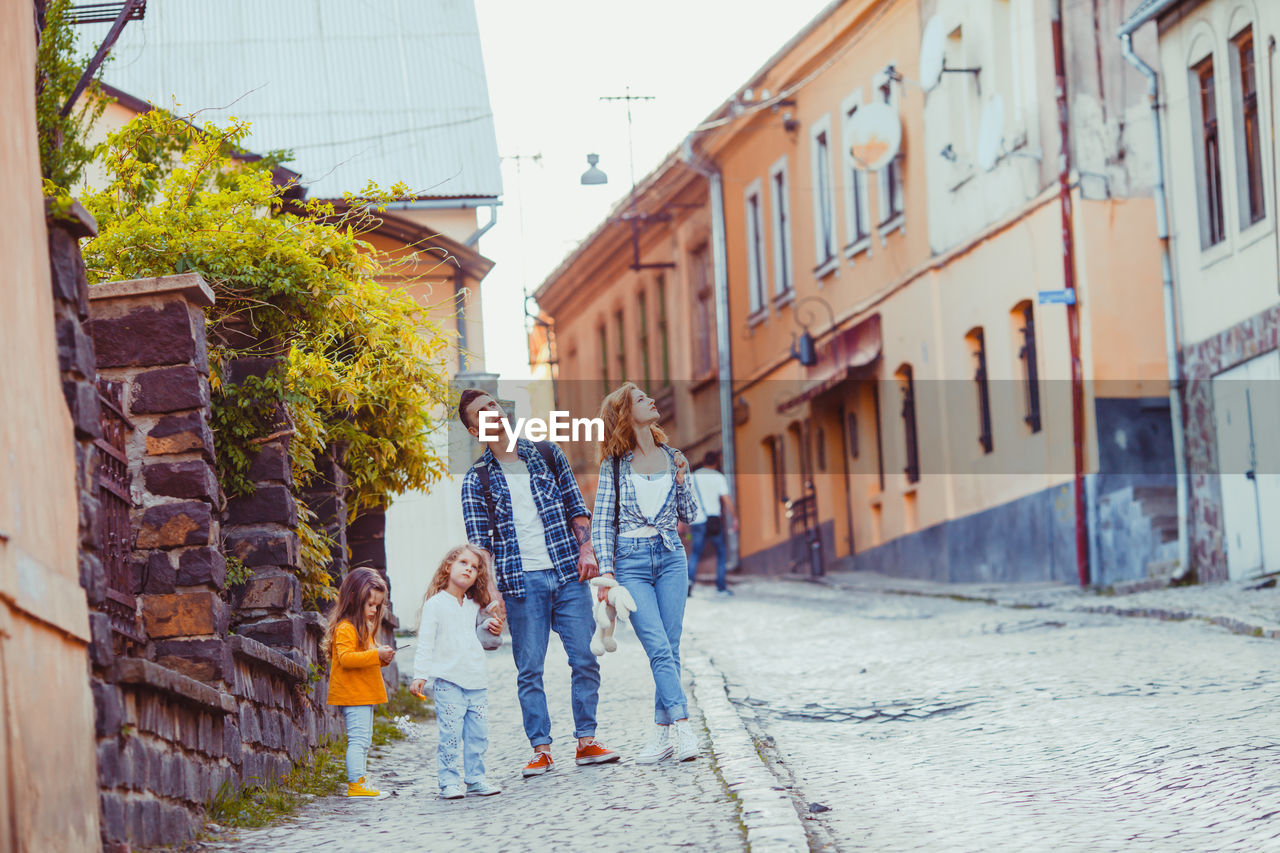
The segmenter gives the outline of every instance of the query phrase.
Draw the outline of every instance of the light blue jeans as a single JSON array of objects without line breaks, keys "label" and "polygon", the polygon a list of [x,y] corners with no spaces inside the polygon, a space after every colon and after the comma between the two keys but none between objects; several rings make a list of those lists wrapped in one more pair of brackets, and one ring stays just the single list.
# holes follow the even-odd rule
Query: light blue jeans
[{"label": "light blue jeans", "polygon": [[434,709],[438,724],[438,780],[441,790],[460,784],[458,765],[460,750],[467,784],[483,781],[485,777],[484,755],[488,745],[487,704],[487,689],[465,689],[449,681],[437,678],[433,685]]},{"label": "light blue jeans", "polygon": [[688,717],[686,698],[682,688],[679,650],[688,585],[686,561],[683,549],[668,550],[659,535],[640,538],[618,537],[614,561],[616,579],[634,598],[637,608],[629,620],[648,656],[655,684],[655,722],[661,726]]},{"label": "light blue jeans", "polygon": [[592,614],[592,593],[587,584],[575,580],[559,582],[553,570],[525,572],[524,577],[526,593],[522,598],[510,596],[505,599],[514,660],[517,668],[517,690],[526,734],[532,747],[552,744],[550,716],[543,684],[543,676],[551,630],[559,634],[571,671],[571,697],[575,738],[595,735],[600,677],[599,659],[589,649],[595,626]]},{"label": "light blue jeans", "polygon": [[347,738],[347,746],[345,756],[345,766],[348,783],[354,783],[366,774],[367,754],[371,746],[374,709],[374,705],[342,706]]}]

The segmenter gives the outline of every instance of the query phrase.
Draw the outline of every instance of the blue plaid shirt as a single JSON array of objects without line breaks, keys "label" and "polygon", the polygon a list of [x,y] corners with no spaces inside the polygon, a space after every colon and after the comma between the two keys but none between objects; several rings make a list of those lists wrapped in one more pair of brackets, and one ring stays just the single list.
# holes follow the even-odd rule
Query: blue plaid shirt
[{"label": "blue plaid shirt", "polygon": [[[523,598],[525,594],[524,573],[512,511],[510,492],[500,465],[489,448],[465,475],[462,486],[462,506],[468,542],[485,548],[493,555],[496,584],[501,595]],[[533,442],[523,438],[518,440],[517,454],[529,469],[531,489],[543,526],[547,549],[559,582],[578,581],[579,546],[568,523],[572,518],[590,515],[569,464],[562,451],[552,443],[557,470],[550,470]],[[485,506],[487,498],[476,468],[481,465],[488,466],[494,519],[498,529],[495,536]]]},{"label": "blue plaid shirt", "polygon": [[[648,519],[641,513],[633,484],[631,480],[633,453],[628,452],[620,458],[619,475],[621,486],[618,533],[624,532],[651,525],[658,530],[668,550],[683,550],[676,528],[678,521],[692,522],[697,515],[697,502],[691,487],[691,474],[687,473],[683,484],[674,483],[674,450],[666,445],[660,445],[670,460],[669,467],[673,474],[673,487],[655,518]],[[614,526],[614,502],[617,486],[614,480],[612,459],[606,459],[601,463],[595,499],[595,512],[592,528],[593,547],[602,573],[614,571],[614,550],[616,544]]]}]

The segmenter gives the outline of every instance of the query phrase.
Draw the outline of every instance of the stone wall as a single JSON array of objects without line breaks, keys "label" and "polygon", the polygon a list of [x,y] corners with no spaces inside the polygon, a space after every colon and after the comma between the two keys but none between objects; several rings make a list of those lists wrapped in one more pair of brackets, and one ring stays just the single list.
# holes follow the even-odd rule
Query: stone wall
[{"label": "stone wall", "polygon": [[1200,582],[1224,581],[1228,579],[1222,497],[1219,473],[1217,433],[1212,382],[1215,375],[1280,346],[1280,306],[1275,306],[1208,339],[1182,349],[1181,355],[1186,385],[1183,396],[1186,462],[1189,479],[1189,499],[1188,523],[1191,566]]},{"label": "stone wall", "polygon": [[[165,845],[190,839],[203,823],[203,807],[221,790],[276,779],[323,739],[341,734],[340,717],[324,704],[325,682],[314,683],[322,621],[318,613],[303,613],[295,567],[299,548],[287,442],[282,437],[265,440],[250,473],[257,487],[253,495],[226,502],[216,479],[204,313],[214,296],[198,275],[98,284],[90,289],[90,324],[98,375],[122,386],[121,404],[132,429],[126,447],[132,494],[132,578],[143,634],[139,642],[123,641],[97,613],[91,654],[103,836],[106,845]],[[228,588],[225,553],[233,553],[253,570],[246,584]],[[241,364],[232,372],[239,377],[263,365]]]}]

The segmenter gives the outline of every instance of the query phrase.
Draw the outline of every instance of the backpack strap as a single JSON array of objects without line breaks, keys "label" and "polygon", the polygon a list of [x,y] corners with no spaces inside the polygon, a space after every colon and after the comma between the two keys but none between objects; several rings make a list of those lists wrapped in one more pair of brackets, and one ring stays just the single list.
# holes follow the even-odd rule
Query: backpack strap
[{"label": "backpack strap", "polygon": [[553,448],[551,442],[547,441],[535,442],[535,446],[546,464],[553,474],[558,478],[558,468],[557,459]]},{"label": "backpack strap", "polygon": [[487,465],[482,460],[476,463],[475,469],[484,493],[486,512],[492,533],[493,541],[497,539],[498,533],[494,514],[490,472]]}]

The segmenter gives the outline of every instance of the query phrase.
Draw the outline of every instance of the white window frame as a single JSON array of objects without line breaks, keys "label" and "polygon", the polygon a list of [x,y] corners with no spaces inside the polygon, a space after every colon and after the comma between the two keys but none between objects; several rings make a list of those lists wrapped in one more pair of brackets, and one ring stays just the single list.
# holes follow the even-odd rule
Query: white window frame
[{"label": "white window frame", "polygon": [[[820,280],[839,267],[840,246],[837,234],[838,227],[837,220],[835,179],[832,156],[835,143],[830,114],[825,114],[810,126],[810,156],[813,214],[814,258],[814,273]],[[822,190],[825,176],[826,188],[825,205]],[[824,234],[824,218],[827,222]]]},{"label": "white window frame", "polygon": [[[903,157],[901,150],[890,166],[885,167],[877,172],[877,189],[879,216],[877,227],[883,244],[888,234],[903,227],[905,220],[905,204],[904,183],[902,179]],[[883,71],[876,75],[874,83],[875,95],[899,112],[899,95],[900,85],[896,85]],[[889,204],[891,181],[895,182],[895,194],[899,201],[898,210],[891,210]],[[890,67],[897,67],[895,61]],[[888,96],[884,97],[886,88]]]},{"label": "white window frame", "polygon": [[789,300],[794,293],[794,246],[791,234],[793,221],[790,200],[790,186],[788,161],[785,155],[771,166],[769,173],[774,279],[774,299],[779,302]]},{"label": "white window frame", "polygon": [[[1271,106],[1270,98],[1263,96],[1264,89],[1261,68],[1265,67],[1260,60],[1258,21],[1238,6],[1228,26],[1226,41],[1227,66],[1230,103],[1228,109],[1231,119],[1232,149],[1234,156],[1234,179],[1236,224],[1241,237],[1241,248],[1251,243],[1254,236],[1261,237],[1270,231],[1274,201],[1271,196],[1269,156],[1271,140],[1268,135],[1269,125],[1265,119]],[[1241,88],[1240,65],[1236,40],[1247,27],[1252,31],[1254,55],[1254,83],[1256,92],[1263,216],[1255,222],[1250,222],[1247,142],[1243,114],[1243,93]]]},{"label": "white window frame", "polygon": [[[861,252],[870,250],[872,223],[869,205],[869,192],[870,176],[864,171],[857,170],[849,143],[851,139],[849,127],[853,115],[863,103],[863,89],[859,88],[842,101],[841,108],[843,180],[843,190],[846,213],[844,254],[851,259]],[[858,233],[859,222],[862,226],[862,232]]]},{"label": "white window frame", "polygon": [[766,297],[767,285],[765,278],[764,257],[763,210],[764,202],[762,181],[758,178],[750,183],[744,193],[744,217],[746,237],[748,266],[748,288],[750,313],[754,315],[767,309]]}]

